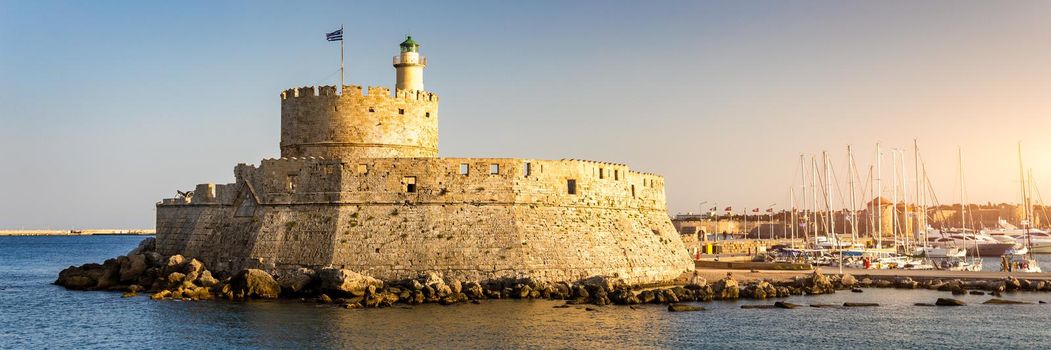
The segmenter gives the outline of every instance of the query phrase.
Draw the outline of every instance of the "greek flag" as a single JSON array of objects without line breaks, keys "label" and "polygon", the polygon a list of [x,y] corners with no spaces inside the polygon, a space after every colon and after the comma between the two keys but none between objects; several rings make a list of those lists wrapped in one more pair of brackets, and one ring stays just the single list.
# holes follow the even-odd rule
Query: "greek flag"
[{"label": "greek flag", "polygon": [[340,29],[326,34],[326,40],[329,41],[342,41],[343,39],[343,30],[342,28]]}]

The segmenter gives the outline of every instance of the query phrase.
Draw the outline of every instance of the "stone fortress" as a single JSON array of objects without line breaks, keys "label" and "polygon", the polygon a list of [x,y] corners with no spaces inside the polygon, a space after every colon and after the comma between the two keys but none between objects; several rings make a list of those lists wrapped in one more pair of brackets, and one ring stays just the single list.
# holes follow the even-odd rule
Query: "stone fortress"
[{"label": "stone fortress", "polygon": [[349,269],[385,280],[412,278],[430,271],[466,280],[487,281],[521,277],[547,282],[571,282],[594,276],[614,277],[636,285],[670,282],[694,266],[667,213],[663,179],[657,175],[634,171],[622,164],[579,160],[549,160],[494,158],[438,158],[438,95],[423,90],[423,70],[427,63],[411,36],[400,45],[400,54],[392,60],[397,73],[395,93],[381,87],[329,86],[295,88],[281,92],[281,159],[263,159],[259,166],[240,164],[234,168],[235,183],[197,185],[194,191],[157,203],[157,251],[165,255],[180,254],[198,259],[214,270],[231,272],[250,267],[278,273],[287,269],[333,267]]}]

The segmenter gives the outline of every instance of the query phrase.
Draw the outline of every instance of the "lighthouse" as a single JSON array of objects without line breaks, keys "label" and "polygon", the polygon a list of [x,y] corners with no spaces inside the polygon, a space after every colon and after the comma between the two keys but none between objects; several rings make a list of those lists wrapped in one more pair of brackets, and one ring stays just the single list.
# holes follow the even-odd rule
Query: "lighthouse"
[{"label": "lighthouse", "polygon": [[419,45],[411,36],[407,36],[405,40],[400,45],[400,51],[399,55],[393,57],[393,65],[396,69],[396,90],[424,90],[423,79],[423,70],[426,65],[426,58],[419,54]]}]

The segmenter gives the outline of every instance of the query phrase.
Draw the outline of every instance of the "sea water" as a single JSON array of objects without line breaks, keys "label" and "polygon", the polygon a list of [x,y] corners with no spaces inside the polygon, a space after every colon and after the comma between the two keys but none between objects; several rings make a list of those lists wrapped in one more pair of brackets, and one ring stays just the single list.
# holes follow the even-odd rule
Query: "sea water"
[{"label": "sea water", "polygon": [[[641,348],[788,349],[807,348],[900,349],[987,349],[991,348],[1044,349],[1051,347],[1051,304],[1005,305],[981,305],[989,296],[957,296],[969,304],[963,307],[917,307],[913,303],[929,303],[949,293],[921,290],[866,289],[864,293],[839,292],[831,295],[777,299],[804,305],[820,303],[876,302],[880,307],[852,308],[740,309],[742,304],[771,304],[774,300],[700,303],[707,311],[671,313],[660,305],[592,307],[597,311],[586,311],[585,307],[553,308],[563,302],[502,300],[450,306],[431,305],[355,310],[295,301],[208,302],[152,301],[147,297],[121,298],[120,293],[68,291],[52,284],[62,268],[119,256],[136,246],[142,236],[88,236],[80,237],[0,237],[0,348],[25,349],[52,348],[152,348],[218,349],[241,348],[368,348],[595,348],[618,349]],[[1028,301],[1051,300],[1051,293],[1012,293],[1004,298]]]}]

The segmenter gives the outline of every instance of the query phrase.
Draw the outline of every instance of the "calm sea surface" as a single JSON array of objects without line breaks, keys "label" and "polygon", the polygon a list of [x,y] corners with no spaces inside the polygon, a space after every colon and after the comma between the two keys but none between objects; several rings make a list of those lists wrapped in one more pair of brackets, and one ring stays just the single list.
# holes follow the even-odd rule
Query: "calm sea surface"
[{"label": "calm sea surface", "polygon": [[[156,302],[144,297],[122,299],[118,293],[67,291],[51,284],[60,270],[70,265],[101,261],[130,251],[143,237],[123,236],[97,236],[93,237],[0,237],[0,348],[28,349],[47,348],[182,348],[186,349],[237,348],[576,348],[690,348],[783,349],[787,348],[930,349],[1051,348],[1051,305],[975,306],[989,297],[967,296],[961,298],[972,305],[955,308],[913,307],[915,302],[930,302],[949,293],[870,289],[862,293],[840,293],[824,296],[787,298],[796,303],[879,302],[882,307],[849,309],[741,310],[740,305],[754,301],[705,303],[706,312],[670,313],[662,306],[646,306],[636,311],[625,307],[602,307],[592,313],[579,308],[555,309],[556,301],[497,301],[446,307],[432,305],[404,308],[352,310],[294,302]],[[1016,300],[1051,300],[1051,294],[1022,293],[1005,296]]]}]

